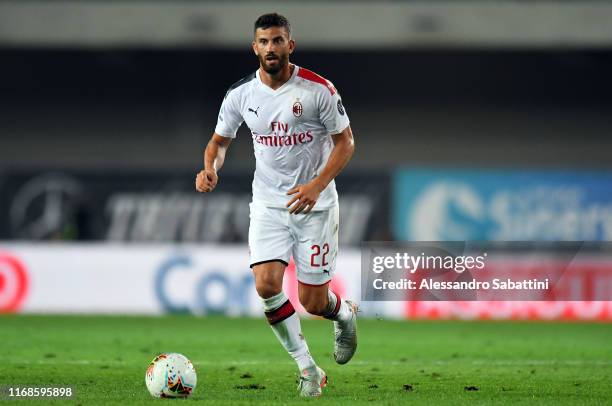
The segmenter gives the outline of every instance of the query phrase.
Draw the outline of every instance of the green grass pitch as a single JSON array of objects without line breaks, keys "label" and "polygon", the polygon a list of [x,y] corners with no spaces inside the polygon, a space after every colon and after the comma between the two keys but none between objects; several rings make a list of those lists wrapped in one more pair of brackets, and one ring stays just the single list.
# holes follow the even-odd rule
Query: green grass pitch
[{"label": "green grass pitch", "polygon": [[[315,358],[328,374],[330,382],[320,399],[300,399],[296,390],[296,366],[278,343],[263,319],[201,318],[186,316],[153,317],[1,316],[0,321],[1,364],[0,385],[72,385],[77,392],[74,400],[55,400],[53,404],[129,404],[195,402],[210,404],[301,404],[314,401],[318,404],[489,404],[531,403],[540,404],[609,404],[612,400],[612,324],[504,322],[454,322],[359,320],[359,350],[350,364],[343,366],[335,365],[332,355],[332,324],[324,320],[303,320],[303,329]],[[169,351],[185,353],[194,363],[198,374],[198,385],[193,397],[187,400],[152,399],[145,388],[144,375],[147,365],[157,353]],[[16,403],[35,403],[21,400]]]}]

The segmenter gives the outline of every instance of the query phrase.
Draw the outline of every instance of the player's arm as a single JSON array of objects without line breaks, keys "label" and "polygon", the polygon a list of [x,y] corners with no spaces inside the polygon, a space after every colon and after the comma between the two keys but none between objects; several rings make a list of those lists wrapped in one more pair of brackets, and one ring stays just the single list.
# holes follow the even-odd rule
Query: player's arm
[{"label": "player's arm", "polygon": [[217,171],[221,168],[224,162],[226,152],[232,140],[232,138],[222,136],[214,132],[204,152],[204,169],[197,174],[196,179],[196,190],[199,192],[209,192],[213,191],[218,181]]},{"label": "player's arm", "polygon": [[334,147],[322,172],[310,182],[304,185],[299,185],[289,191],[287,195],[294,195],[287,205],[291,214],[296,214],[302,212],[307,213],[311,211],[319,197],[320,194],[327,186],[342,170],[350,160],[353,154],[355,146],[352,131],[350,125],[341,132],[331,136],[334,143]]},{"label": "player's arm", "polygon": [[222,166],[224,162],[226,152],[232,139],[236,137],[237,131],[243,121],[239,106],[239,95],[231,87],[226,94],[221,106],[216,126],[213,134],[204,152],[204,169],[197,174],[195,184],[197,192],[209,192],[213,191],[217,184],[218,180],[217,172]]},{"label": "player's arm", "polygon": [[355,148],[352,131],[350,125],[340,133],[331,136],[334,143],[334,147],[330,155],[327,163],[323,170],[313,181],[320,186],[322,192],[327,186],[342,170],[348,163],[352,157]]}]

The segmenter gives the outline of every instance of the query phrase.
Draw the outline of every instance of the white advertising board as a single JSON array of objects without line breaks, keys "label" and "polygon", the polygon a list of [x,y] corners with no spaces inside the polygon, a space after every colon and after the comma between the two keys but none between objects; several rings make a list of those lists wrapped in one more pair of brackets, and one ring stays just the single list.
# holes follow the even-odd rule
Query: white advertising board
[{"label": "white advertising board", "polygon": [[[0,244],[0,311],[32,313],[77,313],[160,314],[174,312],[197,314],[214,314],[262,316],[261,304],[254,287],[254,281],[249,267],[248,248],[242,245],[233,246],[152,244],[142,245],[108,244],[8,244]],[[337,263],[338,267],[331,287],[343,297],[360,299],[360,255],[359,250],[340,250]],[[366,304],[363,309],[365,314],[401,317],[403,308],[390,302]],[[289,265],[285,278],[285,291],[296,308],[302,311],[297,294],[297,285],[293,264]]]}]

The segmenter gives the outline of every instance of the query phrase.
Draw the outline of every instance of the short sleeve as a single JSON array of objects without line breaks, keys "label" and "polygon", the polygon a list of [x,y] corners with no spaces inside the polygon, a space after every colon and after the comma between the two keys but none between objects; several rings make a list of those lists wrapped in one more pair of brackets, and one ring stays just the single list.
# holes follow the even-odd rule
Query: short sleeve
[{"label": "short sleeve", "polygon": [[222,103],[218,117],[217,123],[215,129],[215,133],[228,138],[235,138],[237,131],[244,120],[240,111],[238,96],[238,92],[230,90],[226,95]]},{"label": "short sleeve", "polygon": [[[332,85],[332,86],[324,88],[321,96],[320,109],[320,120],[330,134],[337,134],[343,131],[350,123],[349,119],[339,94]],[[333,94],[328,89],[334,89]]]}]

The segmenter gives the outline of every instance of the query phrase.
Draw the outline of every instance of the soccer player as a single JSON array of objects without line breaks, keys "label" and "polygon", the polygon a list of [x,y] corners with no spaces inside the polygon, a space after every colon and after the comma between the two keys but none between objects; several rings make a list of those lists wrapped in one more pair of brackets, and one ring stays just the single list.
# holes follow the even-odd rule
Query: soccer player
[{"label": "soccer player", "polygon": [[329,289],[329,283],[334,274],[338,245],[338,199],[334,179],[350,160],[354,150],[354,142],[348,117],[338,92],[329,81],[311,71],[288,62],[295,47],[288,19],[273,12],[262,16],[255,21],[252,48],[260,63],[259,69],[232,85],[227,92],[221,106],[215,131],[204,152],[204,169],[196,175],[196,189],[200,192],[212,192],[219,181],[217,173],[223,164],[226,152],[240,125],[245,121],[251,132],[256,160],[256,168],[252,185],[253,199],[250,208],[249,246],[251,267],[254,274],[256,289],[263,302],[264,312],[277,338],[296,362],[301,373],[299,387],[302,396],[320,396],[327,381],[326,373],[317,366],[310,353],[294,308],[282,289],[284,271],[292,255],[296,265],[300,303],[309,313],[333,320],[335,333],[334,358],[338,364],[346,364],[357,350],[356,319],[357,306]]}]

